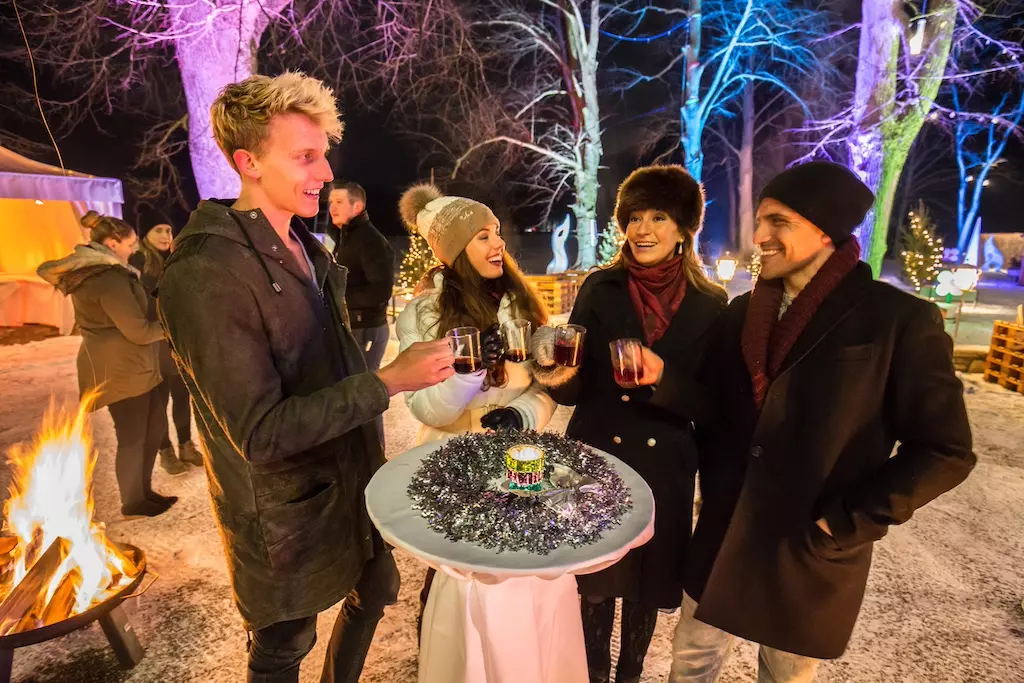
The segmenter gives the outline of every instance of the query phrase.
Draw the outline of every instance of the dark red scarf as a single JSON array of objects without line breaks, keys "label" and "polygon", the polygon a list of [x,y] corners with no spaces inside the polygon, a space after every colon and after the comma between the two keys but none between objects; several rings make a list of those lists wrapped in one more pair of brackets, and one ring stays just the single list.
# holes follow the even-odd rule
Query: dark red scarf
[{"label": "dark red scarf", "polygon": [[635,310],[642,323],[647,346],[651,346],[665,334],[686,293],[687,283],[684,268],[684,260],[682,256],[676,256],[658,265],[647,267],[637,264],[625,250],[623,256],[629,275],[628,280],[631,299]]},{"label": "dark red scarf", "polygon": [[784,292],[782,279],[769,280],[759,279],[750,297],[741,338],[742,353],[752,381],[755,402],[759,410],[772,380],[776,378],[786,357],[822,303],[857,265],[860,257],[860,246],[856,239],[850,239],[832,254],[788,308],[780,320],[778,316]]}]

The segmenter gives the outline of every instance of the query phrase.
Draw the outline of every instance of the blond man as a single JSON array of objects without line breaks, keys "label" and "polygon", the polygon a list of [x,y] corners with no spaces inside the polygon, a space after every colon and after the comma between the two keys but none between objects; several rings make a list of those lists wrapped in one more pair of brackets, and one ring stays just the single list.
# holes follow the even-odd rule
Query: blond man
[{"label": "blond man", "polygon": [[377,372],[367,372],[361,351],[349,331],[344,300],[345,274],[295,216],[314,217],[321,189],[333,178],[326,156],[330,142],[340,141],[342,129],[332,92],[318,81],[294,72],[275,77],[255,76],[225,88],[211,109],[215,139],[242,180],[238,199],[202,201],[177,239],[159,287],[159,309],[176,359],[195,404],[214,509],[221,531],[236,602],[249,635],[248,680],[253,683],[296,682],[302,659],[316,643],[316,614],[349,597],[334,627],[321,680],[356,683],[383,609],[397,599],[399,574],[390,553],[367,518],[362,493],[372,473],[384,462],[373,421],[387,409],[392,394],[428,387],[452,375],[452,353],[444,342],[417,345]]}]

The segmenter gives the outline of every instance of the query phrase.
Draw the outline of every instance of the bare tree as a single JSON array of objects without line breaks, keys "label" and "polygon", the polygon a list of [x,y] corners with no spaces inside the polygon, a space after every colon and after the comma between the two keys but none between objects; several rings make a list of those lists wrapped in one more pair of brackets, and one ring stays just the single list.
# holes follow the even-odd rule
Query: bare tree
[{"label": "bare tree", "polygon": [[[168,188],[179,181],[172,158],[187,148],[200,197],[236,197],[239,180],[216,145],[210,130],[209,109],[218,92],[226,85],[257,73],[257,57],[262,54],[283,68],[292,60],[319,69],[318,76],[334,75],[359,63],[378,74],[399,69],[418,35],[418,25],[405,20],[424,16],[419,3],[396,0],[380,4],[371,14],[365,4],[344,0],[115,0],[38,0],[23,11],[22,20],[43,80],[60,84],[59,94],[44,98],[43,105],[63,135],[96,112],[135,110],[147,114],[153,123],[141,142],[140,165],[156,168],[155,183],[140,189],[142,196],[172,193],[184,204],[180,188]],[[2,88],[11,113],[22,114],[30,95],[8,81]],[[21,45],[0,51],[3,58],[24,62],[28,56]],[[272,26],[272,41],[260,48]]]}]

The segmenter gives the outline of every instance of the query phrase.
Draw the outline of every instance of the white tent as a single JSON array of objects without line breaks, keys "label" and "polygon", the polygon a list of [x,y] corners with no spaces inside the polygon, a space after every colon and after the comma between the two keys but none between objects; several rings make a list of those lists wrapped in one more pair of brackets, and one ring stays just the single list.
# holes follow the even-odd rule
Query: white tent
[{"label": "white tent", "polygon": [[121,217],[123,200],[122,183],[115,179],[94,177],[71,171],[65,174],[60,168],[37,162],[0,147],[0,326],[20,326],[26,324],[43,324],[57,327],[63,335],[70,333],[74,322],[73,310],[69,300],[37,276],[36,268],[45,261],[66,256],[75,245],[86,241],[87,237],[78,220],[90,209],[105,215]]}]

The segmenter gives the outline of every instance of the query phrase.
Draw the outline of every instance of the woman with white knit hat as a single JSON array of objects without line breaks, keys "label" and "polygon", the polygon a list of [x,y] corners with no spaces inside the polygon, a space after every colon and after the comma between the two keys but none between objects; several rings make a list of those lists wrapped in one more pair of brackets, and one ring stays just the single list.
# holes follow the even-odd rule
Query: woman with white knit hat
[{"label": "woman with white knit hat", "polygon": [[[456,374],[434,387],[406,394],[406,402],[414,417],[421,422],[417,445],[458,434],[496,429],[544,429],[557,406],[542,386],[533,379],[528,363],[506,361],[499,326],[517,319],[529,321],[535,329],[547,321],[545,307],[523,277],[501,238],[499,221],[485,204],[466,198],[442,195],[436,187],[424,184],[412,187],[400,198],[400,212],[408,230],[422,235],[441,264],[425,276],[426,291],[409,303],[396,322],[401,350],[416,342],[439,339],[456,327],[474,327],[481,331],[481,369],[468,374]],[[513,579],[492,586],[430,570],[420,599],[426,604],[421,633],[420,681],[469,682],[479,680],[481,662],[486,662],[487,681],[522,680],[522,667],[500,674],[505,655],[489,651],[489,630],[518,620],[508,609],[530,609],[523,621],[532,622],[534,609],[561,610],[567,605],[569,622],[578,610],[575,579],[571,576],[555,581]],[[537,634],[540,648],[558,648],[562,634]],[[501,610],[501,619],[479,618],[489,607]],[[533,642],[528,633],[516,633],[520,643]],[[550,618],[545,627],[558,626],[558,619]],[[551,680],[567,680],[560,675]]]}]

